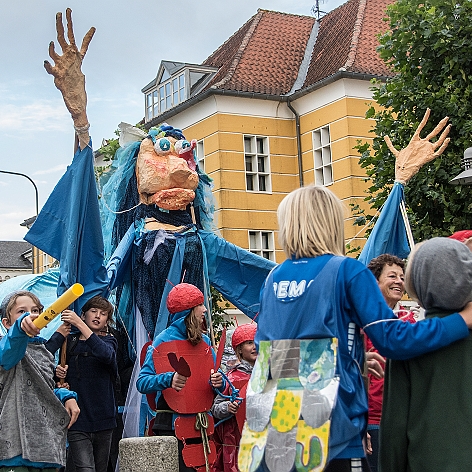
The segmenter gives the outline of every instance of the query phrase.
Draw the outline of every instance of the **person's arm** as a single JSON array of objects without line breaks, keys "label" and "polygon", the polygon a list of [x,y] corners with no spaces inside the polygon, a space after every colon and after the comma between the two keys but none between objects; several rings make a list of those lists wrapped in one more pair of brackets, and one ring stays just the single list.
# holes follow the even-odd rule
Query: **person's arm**
[{"label": "person's arm", "polygon": [[[455,314],[442,318],[432,318],[412,324],[403,322],[396,317],[386,303],[378,287],[376,280],[369,270],[365,268],[350,279],[347,286],[349,302],[356,318],[356,323],[363,329],[382,356],[392,359],[403,360],[427,353],[448,345],[455,341],[467,337],[469,333],[465,318],[470,316],[472,324],[472,303],[469,314],[468,308],[463,318],[460,314]],[[361,264],[356,261],[351,261],[356,263]]]},{"label": "person's arm", "polygon": [[24,357],[28,343],[29,337],[27,333],[22,328],[23,321],[28,317],[34,317],[35,318],[39,315],[30,315],[28,312],[19,317],[10,328],[5,336],[0,339],[0,365],[3,369],[8,370],[12,368]]},{"label": "person's arm", "polygon": [[93,332],[85,342],[91,349],[93,356],[97,358],[101,362],[108,365],[116,365],[116,352],[118,344],[116,339],[112,336],[99,336],[94,333]]},{"label": "person's arm", "polygon": [[45,343],[45,346],[48,350],[50,352],[54,355],[61,347],[62,346],[65,339],[65,337],[61,332],[57,331],[55,332],[54,332],[50,339]]},{"label": "person's arm", "polygon": [[219,395],[217,395],[214,400],[211,410],[212,415],[217,419],[223,419],[228,417],[232,415],[231,414],[228,409],[228,407],[230,403],[230,401],[226,399]]},{"label": "person's arm", "polygon": [[407,460],[408,440],[407,436],[410,389],[408,363],[404,361],[388,361],[384,385],[384,395],[381,422],[380,426],[382,433],[380,436],[379,457],[380,470],[383,472],[398,472],[407,470]]},{"label": "person's arm", "polygon": [[62,402],[68,413],[70,417],[70,421],[68,427],[69,428],[75,423],[79,415],[80,411],[77,401],[77,393],[65,388],[55,388],[54,392],[58,399]]},{"label": "person's arm", "polygon": [[169,372],[158,374],[156,374],[152,357],[154,347],[152,345],[148,347],[145,359],[140,371],[136,384],[138,391],[145,394],[149,393],[160,392],[167,388],[171,388],[173,377],[176,372]]},{"label": "person's arm", "polygon": [[[224,392],[226,388],[226,380],[223,376],[220,368],[215,372],[213,369],[211,372],[210,379],[210,383],[217,394]],[[203,334],[203,339],[208,346],[210,346],[213,359],[214,363],[216,363],[216,354],[214,350],[209,337]]]},{"label": "person's arm", "polygon": [[61,315],[61,320],[66,323],[68,323],[73,326],[79,329],[83,338],[88,339],[93,333],[92,331],[86,324],[74,311],[70,310],[64,310]]}]

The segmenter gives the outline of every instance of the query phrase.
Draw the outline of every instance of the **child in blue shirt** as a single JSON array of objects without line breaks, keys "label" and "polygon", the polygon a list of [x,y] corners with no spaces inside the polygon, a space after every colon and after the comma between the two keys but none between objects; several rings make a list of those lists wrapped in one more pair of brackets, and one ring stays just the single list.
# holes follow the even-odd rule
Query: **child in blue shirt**
[{"label": "child in blue shirt", "polygon": [[39,469],[46,471],[55,470],[65,464],[66,442],[67,429],[74,424],[80,412],[76,399],[77,395],[72,391],[62,388],[54,389],[54,357],[46,347],[46,341],[38,336],[41,331],[32,323],[39,315],[43,308],[38,298],[29,291],[17,291],[5,297],[0,306],[0,315],[3,326],[8,330],[6,335],[0,338],[0,428],[2,432],[0,439],[0,469],[7,468],[13,470],[20,467],[30,470]]}]

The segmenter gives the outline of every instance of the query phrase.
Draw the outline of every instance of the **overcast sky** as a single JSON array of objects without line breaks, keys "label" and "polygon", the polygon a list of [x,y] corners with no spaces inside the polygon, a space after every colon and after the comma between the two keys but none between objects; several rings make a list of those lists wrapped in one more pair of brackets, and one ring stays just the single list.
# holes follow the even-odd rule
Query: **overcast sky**
[{"label": "overcast sky", "polygon": [[[0,169],[27,174],[34,180],[38,188],[40,209],[73,157],[73,132],[72,121],[50,76],[43,69],[43,60],[48,59],[48,43],[55,39],[55,13],[62,10],[64,17],[66,7],[72,8],[76,42],[80,45],[84,35],[92,25],[97,29],[83,64],[88,96],[88,112],[94,149],[98,148],[103,138],[110,138],[121,121],[136,123],[144,117],[144,99],[140,89],[155,78],[161,59],[199,64],[227,39],[261,8],[283,12],[310,15],[314,0],[192,0],[175,0],[171,2],[135,0],[131,1],[117,0],[24,0],[20,2],[0,0],[0,162]],[[35,194],[33,185],[23,177],[0,174],[0,240],[21,240],[26,232],[19,224],[35,214]],[[342,4],[344,0],[326,0],[320,4],[320,9],[328,12]],[[56,51],[60,52],[60,47],[56,43]]]}]

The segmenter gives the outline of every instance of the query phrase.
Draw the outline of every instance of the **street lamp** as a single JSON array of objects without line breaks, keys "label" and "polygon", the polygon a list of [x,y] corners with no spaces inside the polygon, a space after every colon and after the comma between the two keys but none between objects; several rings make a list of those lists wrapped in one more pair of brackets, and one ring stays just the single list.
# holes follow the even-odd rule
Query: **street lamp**
[{"label": "street lamp", "polygon": [[450,181],[451,184],[456,185],[472,185],[472,147],[468,147],[464,152],[464,155],[462,159],[461,165],[465,170],[460,174]]},{"label": "street lamp", "polygon": [[[38,216],[39,212],[39,204],[38,191],[37,187],[35,183],[28,175],[21,173],[9,171],[0,170],[0,173],[7,174],[16,175],[24,177],[30,181],[33,185],[35,190],[35,199],[36,213],[36,217]],[[35,260],[33,247],[32,249],[32,272],[35,273]]]},{"label": "street lamp", "polygon": [[33,184],[35,191],[36,214],[37,217],[39,213],[38,195],[38,191],[37,187],[35,183],[28,175],[21,173],[9,171],[0,170],[0,173],[22,176],[26,178]]}]

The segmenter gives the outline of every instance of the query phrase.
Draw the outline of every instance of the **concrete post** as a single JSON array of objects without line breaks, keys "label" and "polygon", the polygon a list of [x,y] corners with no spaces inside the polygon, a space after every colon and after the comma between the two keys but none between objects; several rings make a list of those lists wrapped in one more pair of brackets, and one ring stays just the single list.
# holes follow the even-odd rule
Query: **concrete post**
[{"label": "concrete post", "polygon": [[172,436],[155,436],[151,437],[139,437],[122,439],[119,444],[119,472],[175,472],[179,470],[178,451],[178,446],[177,439]]}]

